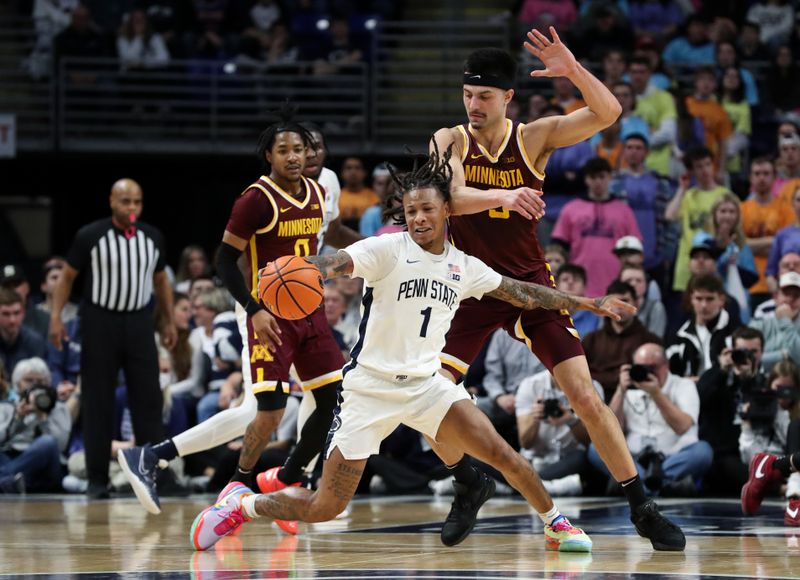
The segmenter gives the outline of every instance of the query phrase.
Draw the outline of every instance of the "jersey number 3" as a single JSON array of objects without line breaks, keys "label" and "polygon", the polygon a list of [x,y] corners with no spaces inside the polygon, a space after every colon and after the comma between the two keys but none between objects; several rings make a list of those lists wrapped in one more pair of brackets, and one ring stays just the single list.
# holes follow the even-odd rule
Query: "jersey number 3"
[{"label": "jersey number 3", "polygon": [[504,207],[499,207],[501,208],[490,209],[488,213],[490,218],[501,219],[509,219],[510,215],[509,209]]}]

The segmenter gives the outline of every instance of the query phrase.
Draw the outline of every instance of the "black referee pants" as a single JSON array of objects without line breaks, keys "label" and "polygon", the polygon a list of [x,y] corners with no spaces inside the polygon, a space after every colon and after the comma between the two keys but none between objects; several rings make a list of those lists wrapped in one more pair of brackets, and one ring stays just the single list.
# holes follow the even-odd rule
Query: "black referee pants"
[{"label": "black referee pants", "polygon": [[163,401],[159,380],[159,368],[152,312],[148,309],[132,312],[117,313],[86,304],[81,311],[81,414],[88,479],[91,484],[108,485],[112,437],[115,432],[115,393],[120,368],[124,371],[129,406],[137,445],[160,442],[163,438],[162,410]]}]

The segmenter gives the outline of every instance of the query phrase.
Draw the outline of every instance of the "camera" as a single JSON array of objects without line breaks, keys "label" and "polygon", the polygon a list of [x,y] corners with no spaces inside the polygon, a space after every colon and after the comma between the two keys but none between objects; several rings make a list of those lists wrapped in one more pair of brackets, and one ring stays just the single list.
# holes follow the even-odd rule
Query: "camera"
[{"label": "camera", "polygon": [[731,359],[735,365],[739,366],[752,363],[754,361],[754,357],[752,351],[745,349],[737,349],[739,348],[731,350]]},{"label": "camera", "polygon": [[57,391],[52,387],[45,384],[34,384],[25,393],[24,398],[33,404],[37,410],[47,414],[51,412],[55,406],[57,401]]},{"label": "camera", "polygon": [[546,399],[543,401],[544,409],[544,417],[546,418],[550,417],[557,418],[561,417],[564,413],[560,406],[560,402],[559,399],[552,398],[550,399]]},{"label": "camera", "polygon": [[[654,374],[654,370],[651,366],[637,364],[633,364],[629,371],[629,376],[633,382],[642,382],[647,380],[650,374]],[[634,388],[636,387],[630,386],[627,388]]]},{"label": "camera", "polygon": [[766,379],[758,376],[759,380],[752,381],[746,388],[742,390],[742,403],[748,403],[749,406],[746,412],[740,412],[740,417],[751,422],[753,428],[757,430],[771,429],[778,407],[777,399],[778,393],[770,388],[766,383]]}]

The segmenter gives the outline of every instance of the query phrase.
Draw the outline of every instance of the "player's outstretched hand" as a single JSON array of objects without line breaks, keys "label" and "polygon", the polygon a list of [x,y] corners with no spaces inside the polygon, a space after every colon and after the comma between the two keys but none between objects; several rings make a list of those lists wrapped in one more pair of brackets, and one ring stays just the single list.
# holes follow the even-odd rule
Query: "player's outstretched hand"
[{"label": "player's outstretched hand", "polygon": [[581,298],[582,309],[588,310],[598,315],[608,317],[616,321],[620,320],[622,314],[635,314],[637,311],[636,307],[623,301],[617,297],[611,295],[607,295],[599,298]]},{"label": "player's outstretched hand", "polygon": [[577,70],[577,62],[573,54],[561,41],[554,27],[550,26],[549,30],[552,37],[552,41],[535,28],[526,34],[530,42],[524,42],[524,48],[534,56],[541,60],[545,67],[545,70],[534,70],[529,74],[533,77],[551,77],[568,76]]},{"label": "player's outstretched hand", "polygon": [[253,328],[260,343],[270,351],[275,352],[276,346],[282,344],[280,337],[281,331],[275,317],[265,310],[261,310],[251,317]]},{"label": "player's outstretched hand", "polygon": [[512,190],[499,190],[501,195],[502,207],[518,212],[527,219],[534,219],[539,220],[545,215],[545,203],[542,197],[541,191],[526,187],[522,187]]}]

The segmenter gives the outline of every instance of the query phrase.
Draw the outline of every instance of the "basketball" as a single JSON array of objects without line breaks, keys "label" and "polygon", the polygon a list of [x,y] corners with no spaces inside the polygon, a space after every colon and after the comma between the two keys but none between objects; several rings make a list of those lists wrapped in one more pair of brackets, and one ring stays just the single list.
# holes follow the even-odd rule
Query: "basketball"
[{"label": "basketball", "polygon": [[313,313],[321,304],[324,296],[324,287],[322,277],[318,268],[297,256],[283,256],[278,258],[259,271],[259,297],[272,314],[280,318],[291,320],[301,319]]}]

